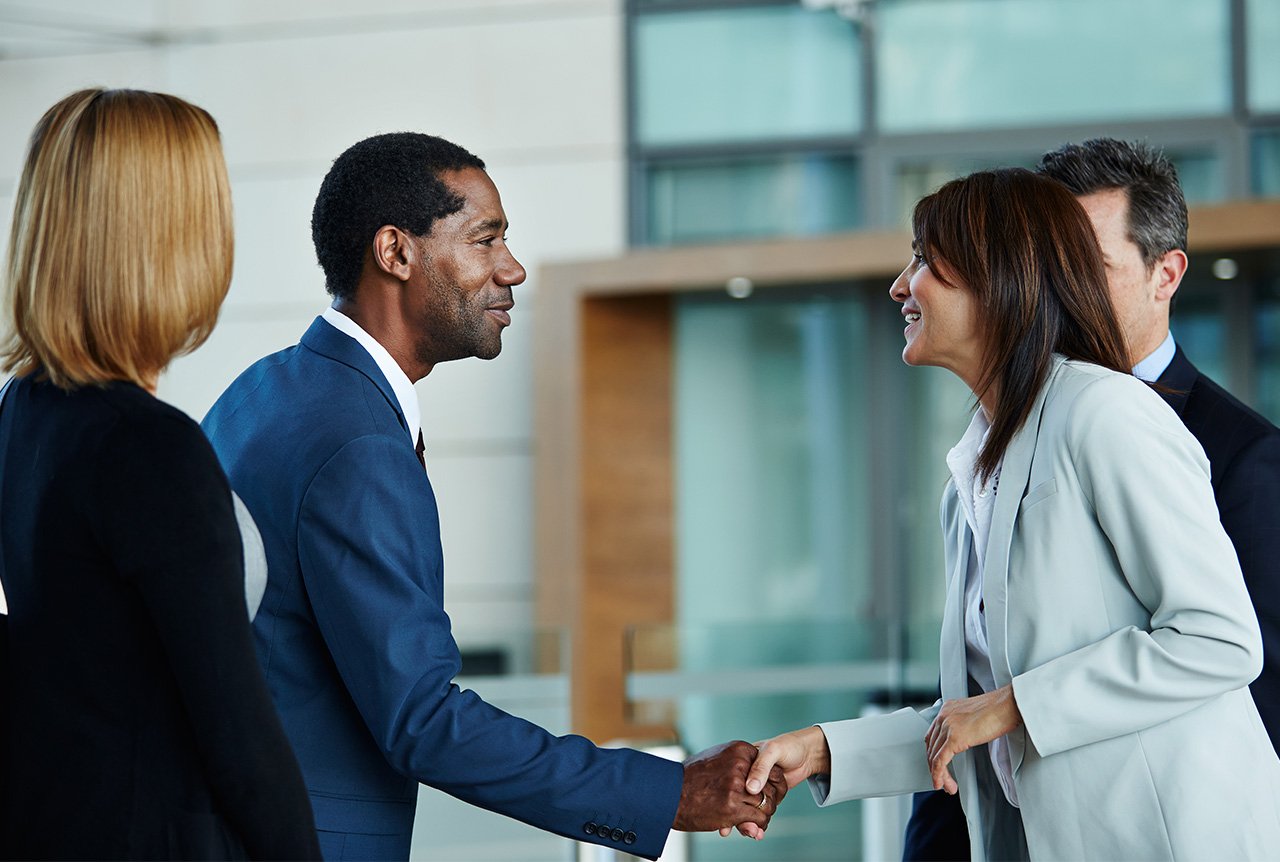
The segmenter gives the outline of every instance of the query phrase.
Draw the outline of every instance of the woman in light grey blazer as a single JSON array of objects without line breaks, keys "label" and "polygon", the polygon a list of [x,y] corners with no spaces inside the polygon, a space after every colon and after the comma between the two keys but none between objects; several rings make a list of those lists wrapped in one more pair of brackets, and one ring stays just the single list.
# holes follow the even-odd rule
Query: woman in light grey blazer
[{"label": "woman in light grey blazer", "polygon": [[754,793],[773,764],[783,766],[791,785],[808,778],[818,804],[937,788],[961,795],[975,859],[1263,859],[1280,854],[1280,766],[1246,687],[1261,669],[1261,637],[1231,543],[1220,526],[1202,448],[1158,395],[1127,372],[1122,338],[1108,297],[1104,266],[1089,221],[1070,193],[1052,181],[1016,168],[957,179],[919,202],[913,215],[914,257],[890,289],[906,320],[906,363],[946,367],[970,385],[979,407],[967,432],[947,458],[951,474],[941,504],[947,594],[940,643],[942,699],[930,709],[820,724],[764,742],[747,786]]}]

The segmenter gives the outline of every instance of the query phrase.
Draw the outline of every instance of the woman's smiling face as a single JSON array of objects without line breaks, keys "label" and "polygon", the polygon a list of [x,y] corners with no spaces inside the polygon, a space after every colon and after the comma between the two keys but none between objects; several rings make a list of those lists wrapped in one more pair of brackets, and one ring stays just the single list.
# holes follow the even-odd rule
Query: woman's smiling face
[{"label": "woman's smiling face", "polygon": [[954,278],[940,259],[930,257],[928,253],[913,242],[913,259],[891,285],[890,297],[902,304],[902,313],[905,319],[903,359],[908,365],[944,367],[960,377],[973,389],[977,387],[982,370],[983,344],[979,322],[980,311],[977,299],[969,288]]}]

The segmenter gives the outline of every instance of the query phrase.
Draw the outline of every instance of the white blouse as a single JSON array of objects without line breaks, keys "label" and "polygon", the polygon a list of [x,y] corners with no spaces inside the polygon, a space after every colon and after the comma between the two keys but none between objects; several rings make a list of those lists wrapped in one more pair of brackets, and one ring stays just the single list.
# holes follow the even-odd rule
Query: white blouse
[{"label": "white blouse", "polygon": [[[948,453],[947,460],[967,523],[973,535],[965,583],[963,620],[965,635],[967,671],[985,693],[997,689],[991,663],[983,600],[983,576],[987,544],[999,481],[1000,465],[984,483],[977,474],[977,459],[990,431],[990,425],[984,409],[979,408],[962,438]],[[988,743],[990,758],[1007,800],[1014,807],[1018,806],[1017,793],[1013,778],[1009,744],[1004,735]]]}]

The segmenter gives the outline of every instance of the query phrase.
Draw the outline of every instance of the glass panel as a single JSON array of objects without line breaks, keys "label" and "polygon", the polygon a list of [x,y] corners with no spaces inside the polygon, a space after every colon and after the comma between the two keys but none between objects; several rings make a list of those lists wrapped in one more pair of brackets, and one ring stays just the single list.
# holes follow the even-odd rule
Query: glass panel
[{"label": "glass panel", "polygon": [[1280,64],[1276,59],[1277,45],[1280,41],[1280,4],[1273,0],[1246,0],[1246,29],[1248,82],[1247,91],[1250,110],[1258,112],[1280,112]]},{"label": "glass panel", "polygon": [[1252,156],[1252,189],[1254,194],[1262,196],[1280,196],[1280,130],[1256,134],[1253,139]]},{"label": "glass panel", "polygon": [[1256,310],[1255,397],[1252,402],[1254,407],[1274,423],[1280,424],[1280,253],[1271,252],[1270,263],[1260,281],[1259,299]]},{"label": "glass panel", "polygon": [[[917,201],[951,179],[977,171],[998,167],[1013,166],[1034,169],[1042,154],[1011,154],[1003,157],[983,156],[941,156],[901,162],[895,168],[895,224],[905,229],[909,227],[911,213]],[[1186,199],[1192,204],[1224,200],[1227,195],[1222,160],[1214,153],[1202,151],[1166,152],[1177,168]]]},{"label": "glass panel", "polygon": [[1197,256],[1192,257],[1188,272],[1178,290],[1170,320],[1170,329],[1176,341],[1199,370],[1229,390],[1232,390],[1226,350],[1226,315],[1224,282],[1212,278],[1208,259]]},{"label": "glass panel", "polygon": [[1226,181],[1222,160],[1215,153],[1202,151],[1184,151],[1166,150],[1166,154],[1176,167],[1180,184],[1187,202],[1193,205],[1201,203],[1219,202],[1226,199]]},{"label": "glass panel", "polygon": [[1181,117],[1227,112],[1230,108],[1229,3],[1222,0],[956,0],[882,0],[877,5],[877,100],[880,128],[891,132],[1020,125],[1081,120]]},{"label": "glass panel", "polygon": [[[690,750],[735,737],[754,739],[822,720],[858,716],[882,703],[932,701],[937,681],[938,634],[944,596],[938,504],[946,476],[945,455],[970,419],[968,389],[947,371],[907,368],[899,360],[901,319],[878,283],[874,289],[857,287],[757,292],[741,302],[719,295],[683,296],[676,301],[674,429],[675,433],[677,622],[674,631],[634,633],[629,690],[636,713],[650,720],[674,720]],[[802,801],[783,807],[766,843],[751,851],[763,860],[900,858],[900,852],[873,842],[898,838],[907,812],[851,804],[838,819]],[[697,858],[738,861],[742,851],[729,842],[693,837]]]},{"label": "glass panel", "polygon": [[933,157],[899,163],[895,171],[895,224],[909,229],[912,210],[919,199],[934,191],[949,180],[981,170],[1005,166],[1033,168],[1040,158],[1038,153],[1002,157],[980,156]]},{"label": "glass panel", "polygon": [[[885,658],[884,627],[872,625],[876,587],[872,574],[870,522],[868,383],[863,372],[868,324],[866,302],[845,293],[837,297],[767,299],[758,294],[743,303],[695,296],[678,300],[676,324],[677,617],[682,634],[680,667],[721,670],[727,662],[745,667],[820,662],[831,656]],[[725,737],[777,733],[829,716],[856,716],[866,693],[837,685],[826,691],[779,697],[763,684],[756,692],[725,695],[690,694],[679,701],[680,734],[692,745]],[[830,848],[855,846],[860,839],[855,813],[828,824],[812,806],[795,806],[785,841],[760,845],[774,858],[827,858]],[[698,858],[739,860],[743,849],[694,839]],[[822,638],[809,636],[808,621],[824,622]]]},{"label": "glass panel", "polygon": [[859,225],[858,166],[854,158],[821,154],[796,154],[706,162],[672,162],[653,165],[646,178],[648,205],[647,241],[654,244],[701,242],[736,238],[778,235],[804,236],[848,230]]},{"label": "glass panel", "polygon": [[791,6],[734,8],[643,16],[635,20],[636,140],[645,145],[743,141],[854,134],[859,130],[861,114],[859,44],[854,26],[831,11],[815,12]]}]

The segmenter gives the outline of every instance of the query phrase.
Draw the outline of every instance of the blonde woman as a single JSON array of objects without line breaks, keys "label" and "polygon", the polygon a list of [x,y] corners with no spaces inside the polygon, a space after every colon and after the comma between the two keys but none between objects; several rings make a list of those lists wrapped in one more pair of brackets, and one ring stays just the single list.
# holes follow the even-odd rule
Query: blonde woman
[{"label": "blonde woman", "polygon": [[125,90],[84,90],[51,107],[34,129],[17,195],[4,284],[11,328],[0,362],[15,377],[0,407],[0,574],[8,604],[8,728],[4,730],[1,853],[5,858],[318,858],[319,850],[299,768],[284,736],[256,660],[246,610],[241,541],[230,489],[210,447],[192,419],[155,398],[157,377],[174,356],[191,350],[207,339],[229,285],[233,259],[230,193],[216,125],[206,112],[171,95]]}]

